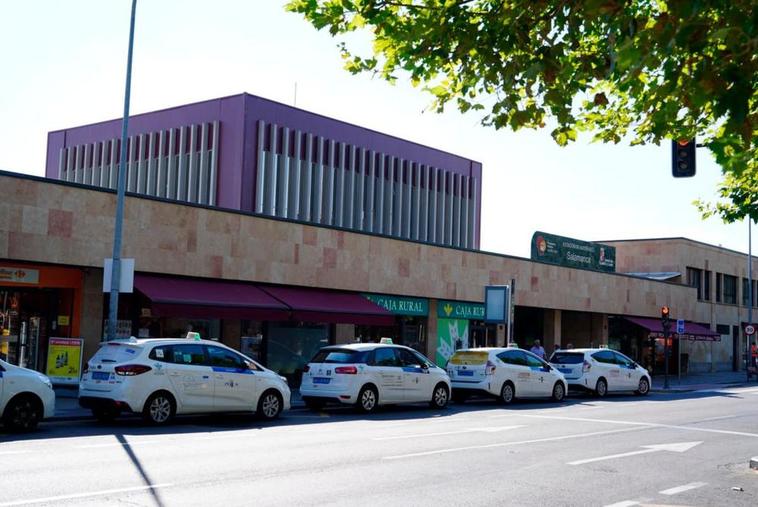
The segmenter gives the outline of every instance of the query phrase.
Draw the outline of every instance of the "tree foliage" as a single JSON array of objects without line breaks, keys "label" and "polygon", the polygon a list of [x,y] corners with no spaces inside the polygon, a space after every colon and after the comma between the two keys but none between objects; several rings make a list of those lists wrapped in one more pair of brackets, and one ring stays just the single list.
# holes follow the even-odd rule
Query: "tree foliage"
[{"label": "tree foliage", "polygon": [[367,31],[373,39],[373,51],[367,55],[353,54],[344,41],[339,45],[348,70],[353,73],[370,72],[392,81],[404,75],[433,96],[432,108],[439,112],[452,103],[462,112],[478,111],[483,124],[498,129],[543,128],[551,118],[553,139],[562,146],[576,139],[578,131],[591,132],[597,141],[618,143],[629,138],[635,145],[695,137],[713,153],[724,174],[719,190],[720,201],[696,203],[704,216],[717,215],[729,223],[749,215],[758,220],[758,97],[758,5],[752,0],[290,0],[286,9],[301,14],[318,29],[327,29],[334,37],[356,31]]}]

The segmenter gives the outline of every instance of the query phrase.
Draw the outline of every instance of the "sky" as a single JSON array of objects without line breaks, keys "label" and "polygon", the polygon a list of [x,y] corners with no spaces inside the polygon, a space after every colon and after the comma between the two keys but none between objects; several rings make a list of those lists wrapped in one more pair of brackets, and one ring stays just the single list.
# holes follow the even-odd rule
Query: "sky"
[{"label": "sky", "polygon": [[[670,145],[635,147],[599,144],[582,137],[570,147],[558,147],[546,130],[513,132],[482,127],[476,114],[461,114],[451,108],[441,115],[430,111],[431,96],[401,79],[394,85],[368,75],[354,76],[344,70],[335,39],[326,32],[318,32],[300,16],[284,11],[284,0],[138,0],[131,98],[131,114],[246,92],[477,160],[483,164],[481,250],[529,258],[531,237],[536,230],[590,241],[668,237],[684,237],[743,252],[748,250],[747,222],[726,225],[718,218],[702,220],[692,201],[698,198],[713,202],[722,173],[705,150],[698,150],[696,177],[676,180],[670,174]],[[47,131],[122,117],[125,73],[131,0],[0,0],[0,169],[44,176]],[[366,41],[358,36],[354,41],[362,48]]]}]

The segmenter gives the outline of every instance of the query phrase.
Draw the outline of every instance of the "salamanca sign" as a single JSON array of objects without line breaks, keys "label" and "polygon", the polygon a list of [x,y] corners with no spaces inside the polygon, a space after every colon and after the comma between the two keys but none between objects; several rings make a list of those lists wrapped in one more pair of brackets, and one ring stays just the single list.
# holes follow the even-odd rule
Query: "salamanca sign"
[{"label": "salamanca sign", "polygon": [[597,243],[583,241],[536,231],[533,236],[531,246],[531,259],[543,262],[569,267],[596,270],[608,272],[615,272],[615,263],[616,251],[614,247]]}]

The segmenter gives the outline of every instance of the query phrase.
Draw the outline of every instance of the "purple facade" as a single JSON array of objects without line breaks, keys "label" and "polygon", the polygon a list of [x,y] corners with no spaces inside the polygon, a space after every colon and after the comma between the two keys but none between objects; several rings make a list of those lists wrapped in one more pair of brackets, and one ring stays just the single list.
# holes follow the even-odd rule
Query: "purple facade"
[{"label": "purple facade", "polygon": [[[458,201],[455,211],[463,218],[464,207],[473,217],[468,225],[470,241],[450,245],[478,248],[480,237],[480,216],[482,167],[480,163],[439,150],[248,94],[242,94],[136,115],[130,118],[129,135],[137,139],[144,135],[136,150],[148,158],[155,156],[156,168],[166,154],[171,155],[173,146],[158,155],[159,143],[163,151],[164,132],[181,127],[182,144],[191,144],[189,130],[185,138],[183,127],[198,125],[197,136],[193,127],[192,138],[199,147],[200,124],[217,125],[218,145],[213,152],[215,181],[210,188],[216,198],[209,203],[224,208],[251,212],[256,211],[256,184],[262,178],[258,171],[263,165],[258,158],[266,156],[263,146],[258,146],[260,138],[269,144],[268,151],[281,158],[280,147],[271,147],[268,134],[260,136],[258,130],[263,125],[289,129],[292,134],[336,141],[344,146],[385,154],[398,160],[413,161],[408,166],[406,194],[410,205],[410,195],[417,196],[412,175],[429,167],[444,169],[450,188],[459,181],[462,195],[464,184],[470,189],[470,199]],[[62,178],[62,168],[66,168],[66,156],[70,157],[68,168],[99,164],[103,168],[106,160],[104,141],[112,139],[115,147],[121,131],[121,119],[50,132],[48,138],[46,176],[55,179]],[[97,180],[93,169],[89,176],[83,176],[85,184]],[[93,147],[75,155],[70,150],[82,146]],[[171,143],[179,144],[180,133],[177,129],[175,139],[172,132]],[[465,227],[461,218],[460,232],[455,233],[460,237],[465,235]],[[451,217],[455,200],[449,200],[447,206]],[[164,185],[158,176],[154,176],[154,187]],[[150,178],[146,163],[146,188],[150,189]],[[290,146],[286,158],[297,155]],[[192,169],[191,155],[187,155],[188,167]],[[200,168],[199,176],[209,179]],[[208,131],[213,133],[217,127],[209,127]],[[99,157],[100,145],[104,155]],[[165,144],[170,144],[166,133]],[[157,193],[159,197],[171,197]]]}]

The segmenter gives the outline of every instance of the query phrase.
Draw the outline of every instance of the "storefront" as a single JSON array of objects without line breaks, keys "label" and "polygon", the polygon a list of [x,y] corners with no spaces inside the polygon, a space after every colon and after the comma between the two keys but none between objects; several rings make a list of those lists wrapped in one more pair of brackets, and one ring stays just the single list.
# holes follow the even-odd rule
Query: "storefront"
[{"label": "storefront", "polygon": [[718,332],[710,330],[707,326],[691,322],[684,322],[684,333],[677,333],[677,320],[672,321],[668,337],[665,341],[662,325],[660,319],[624,316],[609,318],[609,347],[620,351],[636,361],[655,374],[663,374],[666,368],[665,361],[666,346],[668,346],[668,372],[672,374],[686,374],[690,369],[690,361],[691,351],[697,344],[721,342],[721,337]]},{"label": "storefront", "polygon": [[[57,338],[68,338],[79,337],[80,329],[83,275],[81,269],[7,262],[0,261],[0,357],[10,363],[45,372],[49,345]],[[57,359],[58,366],[69,357],[68,352]]]},{"label": "storefront", "polygon": [[129,315],[128,326],[121,326],[139,337],[184,337],[189,331],[198,332],[204,338],[219,341],[246,354],[287,378],[291,386],[298,387],[303,367],[319,348],[335,342],[336,325],[349,324],[375,329],[393,328],[397,317],[359,294],[332,290],[226,281],[159,276],[141,273],[135,276],[135,294],[124,298],[124,305],[119,310],[122,316]]},{"label": "storefront", "polygon": [[410,347],[424,354],[427,354],[427,336],[429,309],[429,299],[401,296],[393,296],[377,294],[363,294],[364,298],[382,308],[394,316],[393,321],[387,325],[378,326],[374,325],[361,325],[356,327],[356,337],[358,341],[371,342],[377,342],[383,337],[392,338],[393,342]]}]

